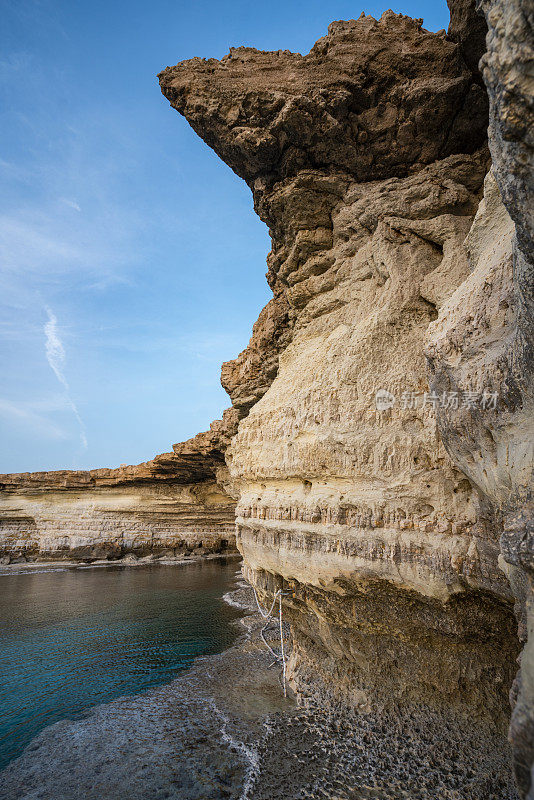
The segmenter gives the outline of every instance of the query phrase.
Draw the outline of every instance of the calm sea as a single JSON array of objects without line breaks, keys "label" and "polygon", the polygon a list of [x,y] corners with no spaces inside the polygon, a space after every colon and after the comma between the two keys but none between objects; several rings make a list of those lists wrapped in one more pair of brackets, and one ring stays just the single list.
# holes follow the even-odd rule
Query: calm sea
[{"label": "calm sea", "polygon": [[223,602],[222,595],[233,586],[238,563],[231,560],[206,562],[180,566],[151,565],[132,567],[83,568],[74,570],[57,568],[53,571],[0,574],[0,769],[17,757],[36,734],[51,723],[64,719],[75,719],[94,706],[124,695],[137,694],[153,686],[166,683],[198,657],[219,652],[230,646],[238,633],[231,623],[241,612]]}]

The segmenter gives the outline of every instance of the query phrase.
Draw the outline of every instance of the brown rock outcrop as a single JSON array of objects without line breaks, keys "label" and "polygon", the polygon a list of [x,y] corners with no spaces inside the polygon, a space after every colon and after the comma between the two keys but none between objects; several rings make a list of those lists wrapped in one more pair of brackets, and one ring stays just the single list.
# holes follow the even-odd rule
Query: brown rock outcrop
[{"label": "brown rock outcrop", "polygon": [[[318,41],[306,57],[286,51],[267,53],[248,48],[233,48],[223,60],[194,58],[160,73],[161,91],[199,134],[252,188],[257,213],[270,229],[273,245],[268,261],[268,281],[275,295],[257,321],[249,347],[236,360],[223,365],[222,381],[241,417],[266,392],[278,370],[278,353],[291,342],[296,304],[287,296],[293,286],[328,270],[323,254],[331,247],[332,211],[351,182],[413,174],[426,164],[455,152],[472,153],[484,143],[487,120],[487,98],[461,56],[459,47],[442,35],[437,36],[422,29],[421,22],[387,11],[379,21],[363,16],[357,21],[331,23],[328,36]],[[297,296],[311,281],[292,290]],[[305,262],[309,274],[299,273],[299,266]]]},{"label": "brown rock outcrop", "polygon": [[[282,586],[285,619],[290,622],[293,648],[288,672],[301,700],[364,716],[368,750],[387,754],[389,777],[365,774],[365,790],[384,798],[513,800],[512,755],[506,738],[510,719],[509,690],[514,703],[510,732],[516,777],[521,794],[534,800],[530,774],[534,757],[534,639],[532,632],[534,553],[532,490],[534,395],[534,279],[532,34],[534,14],[527,0],[478,0],[479,14],[473,0],[449,0],[451,23],[447,34],[425,32],[420,22],[392,12],[333,24],[307,55],[236,48],[221,60],[192,58],[160,73],[161,91],[195,130],[251,187],[257,212],[273,238],[267,277],[274,294],[255,325],[249,347],[222,368],[222,381],[234,405],[209,431],[138,467],[0,477],[0,519],[39,520],[56,544],[78,514],[81,533],[88,524],[119,536],[112,546],[135,548],[144,512],[153,545],[201,529],[202,539],[227,530],[237,497],[237,540],[247,577],[265,599]],[[436,764],[444,740],[455,756]],[[512,684],[522,640],[521,673]],[[490,102],[489,153],[487,148],[488,94]]]},{"label": "brown rock outcrop", "polygon": [[328,35],[318,41],[307,56],[284,51],[269,53],[245,47],[233,48],[223,60],[195,58],[164,70],[159,76],[162,91],[173,106],[186,117],[193,128],[258,194],[264,185],[296,176],[303,168],[343,172],[360,181],[405,175],[455,152],[472,153],[485,142],[487,101],[462,58],[459,47],[444,36],[422,30],[422,21],[387,11],[378,21],[371,17],[330,24]]},{"label": "brown rock outcrop", "polygon": [[463,58],[474,73],[480,75],[479,63],[486,50],[487,25],[483,14],[477,11],[475,0],[447,0],[450,13],[450,24],[447,32],[450,39],[460,45]]}]

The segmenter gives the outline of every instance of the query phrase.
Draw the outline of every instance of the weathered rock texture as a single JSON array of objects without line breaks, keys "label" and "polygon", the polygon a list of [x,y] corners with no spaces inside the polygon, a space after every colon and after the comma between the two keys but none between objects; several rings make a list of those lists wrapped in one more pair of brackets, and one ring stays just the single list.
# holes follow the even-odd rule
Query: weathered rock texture
[{"label": "weathered rock texture", "polygon": [[475,0],[446,0],[450,11],[450,22],[448,30],[448,37],[459,44],[464,59],[474,73],[480,75],[479,62],[486,50],[486,42],[487,26],[483,14],[477,12]]},{"label": "weathered rock texture", "polygon": [[510,735],[514,751],[514,766],[520,792],[534,798],[532,771],[534,763],[534,642],[533,638],[534,508],[532,496],[534,451],[534,6],[520,0],[485,0],[479,4],[489,25],[488,50],[481,63],[490,99],[489,139],[494,171],[487,178],[484,198],[465,244],[472,274],[451,298],[432,327],[431,341],[428,350],[433,388],[495,392],[499,398],[496,410],[475,408],[438,411],[440,433],[449,453],[484,497],[504,531],[501,540],[503,565],[518,601],[519,635],[525,645],[521,659],[521,670],[511,693],[514,706]]},{"label": "weathered rock texture", "polygon": [[[377,797],[473,800],[515,798],[507,733],[510,720],[509,690],[514,704],[510,733],[516,777],[521,794],[534,800],[530,786],[534,747],[534,689],[532,473],[533,407],[533,191],[532,6],[527,0],[480,0],[481,17],[471,0],[450,0],[450,32],[425,32],[420,22],[392,12],[333,24],[307,55],[236,48],[221,60],[191,59],[160,73],[161,91],[195,130],[251,187],[256,211],[269,228],[272,240],[267,277],[274,296],[257,320],[248,349],[222,367],[222,381],[234,405],[208,432],[137,468],[2,477],[1,517],[16,549],[27,532],[30,549],[90,547],[109,535],[117,548],[169,547],[185,546],[226,538],[236,497],[237,537],[248,578],[264,598],[284,587],[284,613],[292,628],[291,680],[303,701],[349,710],[345,719],[361,719],[369,753],[388,753],[389,777],[369,769],[365,784]],[[453,743],[454,756],[444,761],[443,741]],[[522,640],[521,674],[512,685]]]},{"label": "weathered rock texture", "polygon": [[228,423],[228,413],[224,422],[216,421],[210,430],[184,443],[174,445],[174,451],[157,456],[151,461],[135,466],[87,471],[64,471],[0,475],[0,556],[9,559],[80,559],[117,558],[130,554],[141,556],[152,554],[178,555],[193,552],[223,552],[235,547],[234,515],[235,503],[218,482],[217,475],[225,476],[223,451]]},{"label": "weathered rock texture", "polygon": [[[281,585],[293,639],[291,676],[300,695],[348,704],[376,723],[368,746],[408,748],[383,795],[464,798],[513,798],[506,732],[510,717],[509,695],[519,647],[512,589],[498,562],[504,507],[510,507],[515,551],[502,547],[509,562],[532,559],[525,542],[526,520],[517,528],[532,461],[528,373],[532,364],[527,328],[529,291],[525,263],[529,238],[529,107],[526,4],[484,3],[490,32],[484,75],[492,99],[491,144],[495,170],[506,208],[491,174],[484,180],[491,162],[486,148],[487,98],[477,65],[486,27],[470,2],[453,0],[450,34],[425,32],[420,22],[387,11],[381,18],[334,23],[307,55],[236,48],[221,60],[190,59],[159,74],[162,92],[195,130],[251,186],[256,210],[272,233],[268,278],[274,297],[257,322],[249,347],[235,361],[224,364],[222,378],[241,420],[225,456],[237,497],[237,538],[249,580],[266,596]],[[432,760],[432,739],[456,738],[463,731],[456,767],[442,771]],[[527,764],[532,720],[524,710],[515,712],[512,735]],[[414,748],[432,766],[426,779],[406,767]],[[377,411],[376,392],[389,391],[390,407]],[[534,706],[523,681],[521,709]],[[499,399],[480,408],[496,391]]]}]

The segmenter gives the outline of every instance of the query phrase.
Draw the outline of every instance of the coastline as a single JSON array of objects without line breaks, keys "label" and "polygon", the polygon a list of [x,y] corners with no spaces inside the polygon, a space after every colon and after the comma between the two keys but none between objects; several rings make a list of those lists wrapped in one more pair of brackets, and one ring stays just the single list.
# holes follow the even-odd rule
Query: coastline
[{"label": "coastline", "polygon": [[[287,700],[283,697],[279,672],[259,636],[265,623],[255,609],[252,591],[238,570],[235,577],[236,585],[220,598],[244,613],[232,623],[240,627],[240,635],[231,647],[215,655],[201,657],[168,684],[91,708],[82,718],[57,722],[41,731],[20,755],[0,775],[0,800],[111,800],[124,795],[130,800],[362,800],[425,800],[438,797],[448,800],[468,800],[484,791],[486,800],[517,800],[517,795],[505,779],[481,784],[484,771],[467,770],[456,761],[455,748],[469,749],[476,764],[480,744],[469,740],[469,734],[429,715],[420,739],[415,739],[395,719],[376,709],[371,713],[358,713],[324,696],[302,693],[298,701],[290,690]],[[497,774],[490,763],[486,773]],[[273,647],[277,632],[273,626]],[[387,734],[387,749],[382,745]]]},{"label": "coastline", "polygon": [[218,797],[236,800],[251,786],[258,766],[257,745],[268,732],[264,722],[270,714],[295,709],[294,699],[284,700],[276,671],[269,669],[271,657],[254,635],[261,622],[259,615],[250,613],[252,594],[242,583],[224,595],[224,601],[243,610],[243,616],[234,622],[242,628],[234,645],[220,654],[202,657],[170,683],[137,695],[127,696],[93,708],[80,719],[60,721],[46,728],[33,739],[20,757],[11,762],[0,775],[0,800],[31,798],[42,800],[77,800],[80,796],[102,800],[115,800],[119,792],[134,800],[141,800],[147,797],[198,800]]},{"label": "coastline", "polygon": [[190,564],[208,560],[241,560],[241,554],[236,550],[227,552],[175,557],[151,555],[139,558],[128,555],[122,558],[110,560],[104,559],[97,559],[90,562],[75,559],[33,561],[5,564],[0,564],[0,576],[12,574],[27,574],[33,572],[50,572],[105,567],[110,568],[117,567],[133,567],[151,565],[173,566]]}]

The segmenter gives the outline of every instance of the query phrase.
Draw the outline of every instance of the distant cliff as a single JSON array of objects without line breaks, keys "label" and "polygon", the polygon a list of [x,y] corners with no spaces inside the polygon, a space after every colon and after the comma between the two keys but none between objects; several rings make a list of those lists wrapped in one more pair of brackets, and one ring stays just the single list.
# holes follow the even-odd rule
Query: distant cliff
[{"label": "distant cliff", "polygon": [[0,556],[6,561],[45,559],[116,559],[124,556],[171,555],[227,552],[235,548],[235,502],[218,482],[218,474],[225,474],[224,449],[227,439],[226,428],[232,415],[227,413],[224,421],[213,423],[211,430],[175,446],[173,452],[160,455],[148,462],[134,466],[86,471],[62,471],[0,475]]}]

